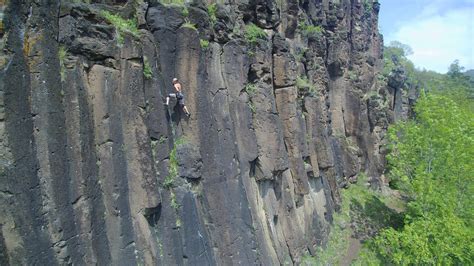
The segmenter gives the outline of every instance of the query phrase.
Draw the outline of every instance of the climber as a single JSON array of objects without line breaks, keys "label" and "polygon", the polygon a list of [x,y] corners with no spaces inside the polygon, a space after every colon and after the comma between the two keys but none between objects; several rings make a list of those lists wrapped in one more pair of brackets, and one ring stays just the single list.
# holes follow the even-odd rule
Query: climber
[{"label": "climber", "polygon": [[177,78],[173,78],[172,83],[173,81],[173,86],[176,92],[177,93],[171,93],[167,96],[165,105],[169,105],[170,96],[171,97],[176,98],[178,101],[178,103],[188,117],[191,115],[185,105],[184,96],[182,92],[182,88]]}]

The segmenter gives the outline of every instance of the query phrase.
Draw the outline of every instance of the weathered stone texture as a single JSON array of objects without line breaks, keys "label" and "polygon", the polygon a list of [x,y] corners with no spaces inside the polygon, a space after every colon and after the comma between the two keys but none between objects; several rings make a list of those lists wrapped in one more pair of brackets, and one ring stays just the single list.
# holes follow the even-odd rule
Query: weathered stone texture
[{"label": "weathered stone texture", "polygon": [[[384,168],[384,136],[389,122],[409,116],[407,104],[415,96],[406,92],[402,71],[392,74],[387,85],[378,83],[376,77],[382,65],[382,39],[377,30],[378,3],[368,8],[359,1],[268,1],[229,1],[217,4],[215,18],[208,15],[206,2],[196,1],[182,6],[161,4],[157,1],[95,1],[91,4],[29,0],[8,2],[4,17],[5,34],[0,35],[3,52],[0,57],[0,264],[91,265],[259,265],[298,264],[305,253],[314,254],[327,240],[333,212],[340,207],[339,189],[363,170],[376,180]],[[102,9],[128,18],[136,15],[140,38],[118,31],[101,16]],[[175,76],[181,81],[191,117],[187,117],[172,98],[169,108],[162,104],[172,89],[171,81]],[[244,26],[253,23],[265,30],[267,37],[254,44],[247,43]],[[151,72],[151,77],[143,75],[145,69]]]}]

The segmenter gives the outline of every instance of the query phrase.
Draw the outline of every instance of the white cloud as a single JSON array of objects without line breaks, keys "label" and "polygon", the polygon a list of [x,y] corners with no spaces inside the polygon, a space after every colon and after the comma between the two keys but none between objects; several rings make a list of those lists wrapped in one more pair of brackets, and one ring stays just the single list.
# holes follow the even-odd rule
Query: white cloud
[{"label": "white cloud", "polygon": [[456,59],[460,59],[460,64],[468,69],[474,69],[474,13],[473,8],[447,10],[446,0],[438,0],[427,6],[425,8],[416,19],[404,22],[395,33],[388,36],[386,41],[387,45],[391,40],[397,40],[412,47],[414,54],[408,57],[414,62],[417,67],[436,71],[441,73],[445,73],[449,65]]}]

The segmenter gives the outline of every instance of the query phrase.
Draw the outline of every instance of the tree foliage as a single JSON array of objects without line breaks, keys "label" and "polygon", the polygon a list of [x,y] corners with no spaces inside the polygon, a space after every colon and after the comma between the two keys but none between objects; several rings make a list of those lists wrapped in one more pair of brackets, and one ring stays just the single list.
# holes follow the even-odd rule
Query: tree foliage
[{"label": "tree foliage", "polygon": [[470,79],[470,77],[462,73],[463,67],[459,66],[458,60],[455,60],[450,66],[447,74],[440,74],[433,71],[427,71],[425,70],[416,72],[416,77],[418,82],[425,92],[430,93],[442,94],[448,96],[463,108],[467,108],[472,112],[474,112],[474,80]]},{"label": "tree foliage", "polygon": [[449,67],[448,69],[448,73],[446,74],[452,78],[458,78],[463,76],[462,70],[463,72],[464,68],[465,67],[460,66],[459,62],[460,61],[456,59]]},{"label": "tree foliage", "polygon": [[413,82],[415,80],[416,70],[414,64],[406,57],[413,54],[412,48],[405,44],[401,43],[397,41],[393,41],[386,47],[384,47],[384,64],[383,75],[387,76],[400,64],[404,69],[406,71],[409,82]]},{"label": "tree foliage", "polygon": [[[399,230],[391,228],[383,230],[374,242],[380,255],[397,264],[439,264],[448,265],[455,264],[472,265],[474,253],[473,205],[474,186],[472,180],[474,176],[474,113],[465,105],[456,103],[456,98],[466,97],[463,92],[457,91],[453,93],[430,93],[421,97],[415,108],[417,118],[413,121],[403,122],[391,128],[388,135],[392,143],[391,152],[388,158],[392,179],[408,198],[403,228]],[[454,93],[461,94],[454,97]]]},{"label": "tree foliage", "polygon": [[474,190],[474,80],[467,76],[457,59],[449,66],[447,75],[429,71],[416,69],[413,63],[407,58],[412,52],[410,47],[398,42],[392,42],[389,46],[384,48],[384,66],[382,80],[387,80],[392,73],[402,71],[406,74],[408,86],[414,86],[420,90],[421,96],[415,106],[415,117],[411,120],[398,123],[390,128],[389,133],[390,153],[387,157],[392,188],[398,189],[406,200],[406,206],[403,215],[403,224],[399,227],[391,226],[380,231],[376,237],[367,241],[354,265],[474,265],[474,212],[472,211]]}]

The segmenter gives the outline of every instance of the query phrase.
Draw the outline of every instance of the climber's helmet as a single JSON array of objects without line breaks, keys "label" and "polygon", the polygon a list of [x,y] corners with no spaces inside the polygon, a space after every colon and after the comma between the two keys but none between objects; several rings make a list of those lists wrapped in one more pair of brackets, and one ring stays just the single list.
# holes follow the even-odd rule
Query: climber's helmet
[{"label": "climber's helmet", "polygon": [[174,84],[178,82],[178,79],[177,78],[173,78],[172,83],[173,81],[173,85]]}]

